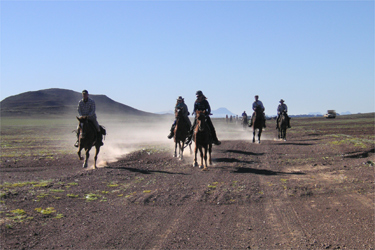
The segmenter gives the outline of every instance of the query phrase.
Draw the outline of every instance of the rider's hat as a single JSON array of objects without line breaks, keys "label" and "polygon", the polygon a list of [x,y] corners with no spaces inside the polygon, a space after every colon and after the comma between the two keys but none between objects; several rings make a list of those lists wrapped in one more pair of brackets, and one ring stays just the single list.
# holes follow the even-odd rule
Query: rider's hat
[{"label": "rider's hat", "polygon": [[284,102],[284,100],[282,98],[279,102],[282,103],[280,102]]},{"label": "rider's hat", "polygon": [[179,96],[177,100],[179,101],[183,101],[185,99],[181,97],[183,96]]},{"label": "rider's hat", "polygon": [[196,93],[197,98],[198,97],[203,95],[203,92],[200,90],[199,89]]},{"label": "rider's hat", "polygon": [[88,91],[87,90],[83,90],[82,93],[83,94],[88,94]]}]

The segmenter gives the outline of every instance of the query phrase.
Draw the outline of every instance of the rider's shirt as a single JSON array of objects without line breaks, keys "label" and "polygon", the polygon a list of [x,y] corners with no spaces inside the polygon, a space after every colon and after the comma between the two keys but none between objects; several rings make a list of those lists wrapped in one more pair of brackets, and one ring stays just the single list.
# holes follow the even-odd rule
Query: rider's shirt
[{"label": "rider's shirt", "polygon": [[180,108],[184,108],[182,110],[184,116],[187,117],[188,117],[189,114],[187,105],[183,102],[180,102],[182,103],[178,103],[175,107],[175,110]]},{"label": "rider's shirt", "polygon": [[264,107],[263,104],[259,99],[258,101],[254,101],[253,104],[253,110],[256,110],[257,107],[259,107],[263,109],[264,111]]},{"label": "rider's shirt", "polygon": [[207,115],[211,113],[211,109],[209,104],[207,100],[205,99],[201,101],[196,100],[194,104],[194,110],[193,114],[196,113],[197,110],[201,111],[205,110]]},{"label": "rider's shirt", "polygon": [[247,117],[247,115],[244,111],[244,113],[242,113],[242,117],[245,117],[243,116]]},{"label": "rider's shirt", "polygon": [[79,101],[78,108],[78,112],[80,116],[95,116],[96,118],[95,109],[96,109],[95,105],[95,101],[89,98],[88,99],[86,102],[83,99]]},{"label": "rider's shirt", "polygon": [[277,113],[280,114],[284,111],[287,112],[287,108],[288,109],[286,104],[279,104],[277,109]]}]

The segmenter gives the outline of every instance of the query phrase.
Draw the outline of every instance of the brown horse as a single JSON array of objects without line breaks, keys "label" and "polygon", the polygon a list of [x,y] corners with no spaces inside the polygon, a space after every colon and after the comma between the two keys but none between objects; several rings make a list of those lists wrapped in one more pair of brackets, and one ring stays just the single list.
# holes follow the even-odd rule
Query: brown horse
[{"label": "brown horse", "polygon": [[253,137],[253,143],[255,143],[255,138],[256,130],[258,130],[258,143],[260,143],[260,140],[264,123],[263,111],[261,108],[257,108],[253,114],[252,119]]},{"label": "brown horse", "polygon": [[246,129],[248,126],[248,119],[247,115],[243,115],[242,118],[242,125],[244,130],[246,130]]},{"label": "brown horse", "polygon": [[[100,149],[101,146],[100,141],[97,135],[97,131],[94,124],[90,122],[87,116],[80,116],[82,117],[77,117],[79,124],[78,130],[79,134],[79,144],[78,151],[77,153],[80,160],[84,160],[83,167],[83,168],[87,168],[87,164],[89,157],[89,151],[91,150],[92,146],[95,146],[96,150],[94,158],[94,169],[96,169],[97,157],[99,153]],[[81,157],[81,151],[84,147],[86,155],[86,157],[85,158]],[[105,130],[101,126],[101,130]],[[105,134],[105,132],[102,131],[102,134]]]},{"label": "brown horse", "polygon": [[282,112],[277,122],[278,122],[278,139],[280,139],[286,141],[286,137],[287,123],[287,114],[284,112]]},{"label": "brown horse", "polygon": [[[183,108],[178,108],[180,109],[176,109],[175,113],[176,121],[176,125],[174,131],[174,135],[175,149],[173,157],[177,157],[177,147],[179,148],[179,152],[178,155],[180,160],[183,160],[184,143],[188,135],[188,133],[190,129],[190,127],[188,123],[185,119],[186,119],[183,115]],[[191,147],[191,143],[189,144],[190,150],[190,155],[192,152]]]},{"label": "brown horse", "polygon": [[201,162],[198,168],[203,168],[203,170],[208,170],[207,165],[207,157],[208,159],[209,165],[212,165],[211,155],[212,147],[212,139],[210,135],[209,127],[206,123],[206,118],[205,111],[196,111],[196,125],[194,129],[193,139],[195,143],[193,168],[194,167],[198,166],[197,161],[197,156],[198,148],[200,152]]}]

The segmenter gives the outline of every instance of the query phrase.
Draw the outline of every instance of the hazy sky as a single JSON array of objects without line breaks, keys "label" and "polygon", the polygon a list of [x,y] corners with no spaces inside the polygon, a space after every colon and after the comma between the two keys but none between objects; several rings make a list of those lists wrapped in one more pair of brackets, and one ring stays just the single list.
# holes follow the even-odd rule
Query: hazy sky
[{"label": "hazy sky", "polygon": [[224,107],[239,115],[245,110],[250,113],[254,95],[258,94],[266,109],[266,114],[273,115],[281,98],[285,100],[289,108],[289,114],[305,114],[311,112],[325,113],[327,109],[334,109],[338,112],[366,113],[375,111],[374,102],[374,1],[170,1],[7,1],[1,0],[1,99],[24,92],[50,88],[62,88],[80,92],[87,88],[91,94],[104,94],[116,101],[144,111],[153,112],[172,110],[179,95],[183,95],[190,111],[193,107],[196,90],[202,90],[207,97],[213,110]]}]

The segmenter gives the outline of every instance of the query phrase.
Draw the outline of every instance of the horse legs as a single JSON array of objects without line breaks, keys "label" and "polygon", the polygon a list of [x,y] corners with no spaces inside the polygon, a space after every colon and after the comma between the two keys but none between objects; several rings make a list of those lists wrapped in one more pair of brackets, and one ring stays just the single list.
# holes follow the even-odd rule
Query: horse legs
[{"label": "horse legs", "polygon": [[207,150],[208,152],[207,147],[208,146],[204,147],[203,157],[204,161],[203,170],[204,171],[208,170],[207,165]]},{"label": "horse legs", "polygon": [[96,150],[94,158],[94,169],[97,169],[97,157],[98,155],[100,150],[100,146],[96,146]]},{"label": "horse legs", "polygon": [[253,130],[253,144],[255,141],[255,127]]},{"label": "horse legs", "polygon": [[198,148],[196,144],[195,145],[194,152],[194,156],[193,167],[194,167],[198,166],[197,161],[197,154]]},{"label": "horse legs", "polygon": [[183,156],[184,146],[184,141],[179,141],[179,159],[182,160],[183,160]]},{"label": "horse legs", "polygon": [[86,149],[86,156],[83,164],[83,168],[87,168],[89,156],[89,150],[91,149]]},{"label": "horse legs", "polygon": [[81,152],[82,148],[83,147],[79,146],[77,153],[80,160],[81,160],[85,159],[81,156]]},{"label": "horse legs", "polygon": [[261,134],[262,132],[262,128],[260,128],[258,132],[258,143],[260,143]]},{"label": "horse legs", "polygon": [[208,159],[209,165],[213,165],[212,162],[211,154],[212,150],[212,144],[209,144],[208,147]]},{"label": "horse legs", "polygon": [[200,163],[199,168],[203,168],[204,167],[203,163],[204,164],[203,162],[204,158],[203,147],[201,146],[199,147],[200,157]]},{"label": "horse legs", "polygon": [[175,144],[175,148],[174,152],[173,157],[177,157],[177,146],[178,142],[176,140]]}]

